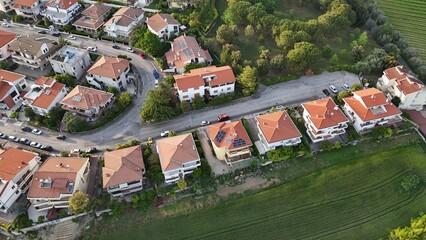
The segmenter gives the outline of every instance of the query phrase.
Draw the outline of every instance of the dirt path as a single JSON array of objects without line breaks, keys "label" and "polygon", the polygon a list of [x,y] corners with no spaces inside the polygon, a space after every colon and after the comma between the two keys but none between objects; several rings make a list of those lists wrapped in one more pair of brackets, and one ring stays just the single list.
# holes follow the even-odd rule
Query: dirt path
[{"label": "dirt path", "polygon": [[258,176],[256,177],[250,177],[246,179],[244,183],[236,186],[230,187],[226,186],[222,187],[218,187],[217,194],[222,197],[226,197],[231,194],[234,193],[242,193],[247,190],[255,190],[265,188],[269,186],[274,183],[279,183],[279,180],[277,179],[268,180]]}]

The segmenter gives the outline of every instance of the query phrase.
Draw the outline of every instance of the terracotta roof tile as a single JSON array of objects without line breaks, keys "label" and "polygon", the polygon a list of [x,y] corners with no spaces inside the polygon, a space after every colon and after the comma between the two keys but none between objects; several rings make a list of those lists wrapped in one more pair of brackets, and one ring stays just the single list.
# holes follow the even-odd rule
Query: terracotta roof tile
[{"label": "terracotta roof tile", "polygon": [[7,105],[9,109],[13,107],[14,105],[15,107],[15,103],[12,97],[10,95],[8,96],[4,99],[5,104]]},{"label": "terracotta roof tile", "polygon": [[46,86],[51,86],[49,85],[53,85],[51,84],[55,82],[55,79],[49,77],[41,76],[36,80],[35,84],[41,86],[41,87]]},{"label": "terracotta roof tile", "polygon": [[314,124],[317,129],[321,129],[328,128],[339,125],[341,123],[348,122],[348,119],[346,117],[336,104],[335,104],[331,98],[323,98],[323,99],[307,102],[302,104],[303,108],[307,111],[313,124]]},{"label": "terracotta roof tile", "polygon": [[200,159],[192,134],[191,133],[166,138],[156,141],[159,156],[161,165],[163,172],[182,168],[183,164]]},{"label": "terracotta roof tile", "polygon": [[[392,103],[388,100],[386,98],[383,93],[378,90],[374,88],[370,88],[363,90],[353,92],[354,96],[345,98],[343,99],[346,104],[357,114],[359,118],[363,120],[364,122],[376,119],[379,119],[395,115],[400,115],[401,111]],[[378,99],[377,101],[371,100],[372,96]],[[374,109],[374,107],[378,107],[381,106],[385,109],[378,108]],[[364,102],[369,101],[368,105]]]},{"label": "terracotta roof tile", "polygon": [[63,9],[65,10],[77,3],[78,3],[78,0],[52,0],[47,3],[46,2],[46,7],[51,7],[55,8],[58,7],[59,9]]},{"label": "terracotta roof tile", "polygon": [[172,45],[174,46],[166,54],[166,59],[168,64],[176,66],[177,69],[182,69],[186,65],[185,61],[186,62],[193,60],[196,58],[203,58],[210,62],[213,61],[208,51],[201,48],[198,43],[195,37],[189,36],[181,36],[174,39]]},{"label": "terracotta roof tile", "polygon": [[167,25],[172,24],[180,25],[180,24],[174,17],[169,14],[162,14],[158,13],[154,15],[146,20],[146,24],[156,32],[158,32],[167,26]]},{"label": "terracotta roof tile", "polygon": [[15,3],[14,7],[17,8],[21,8],[21,6],[28,7],[32,7],[32,5],[38,0],[19,0]]},{"label": "terracotta roof tile", "polygon": [[16,34],[14,33],[9,32],[1,30],[0,31],[0,48],[1,48],[13,40],[16,36]]},{"label": "terracotta roof tile", "polygon": [[[229,150],[248,147],[252,145],[252,143],[241,121],[237,121],[233,122],[221,122],[211,125],[209,125],[207,129],[211,140],[217,147],[221,148],[225,148]],[[237,144],[238,141],[242,144]]]},{"label": "terracotta roof tile", "polygon": [[56,82],[50,87],[45,88],[39,97],[38,97],[33,101],[32,105],[43,109],[49,109],[49,108],[53,103],[53,102],[57,96],[65,87],[65,85],[61,83]]},{"label": "terracotta roof tile", "polygon": [[116,79],[128,68],[129,68],[130,62],[126,59],[115,57],[102,56],[87,72],[90,74],[92,74],[100,76],[104,76],[109,78]]},{"label": "terracotta roof tile", "polygon": [[113,23],[117,25],[126,27],[128,26],[137,20],[140,16],[144,14],[144,11],[140,9],[132,7],[125,7],[121,8],[114,14],[112,18],[108,20],[106,24],[109,25],[113,24]]},{"label": "terracotta roof tile", "polygon": [[[28,192],[28,198],[56,198],[60,197],[60,194],[73,194],[74,188],[70,187],[70,184],[74,184],[81,179],[76,179],[78,173],[87,163],[88,165],[89,158],[65,157],[49,157],[45,162],[34,175],[30,188]],[[52,183],[52,187],[48,188],[41,187],[40,180],[47,180],[50,179]]]},{"label": "terracotta roof tile", "polygon": [[19,74],[12,72],[4,70],[0,70],[0,81],[6,81],[12,83],[16,81],[21,80],[23,78],[25,78],[25,75]]},{"label": "terracotta roof tile", "polygon": [[397,88],[402,92],[405,94],[408,94],[420,91],[424,88],[424,84],[419,80],[418,80],[412,72],[403,68],[403,66],[396,66],[396,67],[388,69],[387,69],[383,72],[386,77],[390,80],[394,79],[396,80]]},{"label": "terracotta roof tile", "polygon": [[89,110],[89,109],[103,105],[109,101],[110,101],[114,94],[99,90],[78,85],[60,102],[62,104],[75,107],[79,109]]},{"label": "terracotta roof tile", "polygon": [[179,90],[186,91],[190,88],[198,89],[199,87],[204,86],[204,82],[203,77],[208,76],[215,75],[215,78],[209,81],[209,86],[214,86],[229,83],[234,83],[236,80],[235,76],[232,70],[229,66],[218,67],[214,66],[210,66],[191,70],[189,73],[185,73],[180,75],[174,75],[176,82],[176,86]]},{"label": "terracotta roof tile", "polygon": [[3,181],[8,181],[12,180],[14,176],[20,172],[22,168],[26,167],[32,159],[37,158],[38,154],[14,148],[10,148],[0,153],[0,179],[5,180]]},{"label": "terracotta roof tile", "polygon": [[81,14],[91,18],[95,18],[96,19],[102,16],[106,13],[110,11],[112,8],[109,6],[104,5],[92,4],[92,5],[85,9]]},{"label": "terracotta roof tile", "polygon": [[143,179],[143,174],[145,171],[145,166],[144,166],[142,150],[141,145],[113,151],[107,152],[104,155],[104,166],[102,169],[103,187],[105,188],[115,186],[124,183],[126,183]]},{"label": "terracotta roof tile", "polygon": [[294,138],[301,137],[301,134],[294,123],[289,115],[284,111],[280,111],[274,113],[266,114],[257,116],[256,119],[259,123],[259,127],[267,142],[272,143],[280,141]]},{"label": "terracotta roof tile", "polygon": [[1,100],[8,96],[7,94],[12,87],[11,85],[3,81],[0,81],[0,100]]}]

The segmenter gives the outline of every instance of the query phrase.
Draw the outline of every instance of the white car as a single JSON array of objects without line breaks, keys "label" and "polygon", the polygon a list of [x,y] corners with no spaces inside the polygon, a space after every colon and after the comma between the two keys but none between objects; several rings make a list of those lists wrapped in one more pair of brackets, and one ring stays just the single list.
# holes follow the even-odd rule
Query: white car
[{"label": "white car", "polygon": [[128,47],[127,50],[128,52],[133,53],[134,53],[134,49],[130,47]]},{"label": "white car", "polygon": [[333,93],[337,93],[338,92],[337,88],[333,85],[330,85],[329,88]]},{"label": "white car", "polygon": [[87,50],[91,52],[97,52],[97,47],[88,47]]},{"label": "white car", "polygon": [[345,84],[343,84],[342,87],[344,90],[349,91],[350,89],[349,85]]},{"label": "white car", "polygon": [[19,142],[19,138],[15,136],[9,136],[9,138],[8,139],[14,142]]},{"label": "white car", "polygon": [[157,87],[159,83],[158,79],[155,79],[155,87]]},{"label": "white car", "polygon": [[160,134],[161,137],[167,137],[169,135],[170,131],[168,130],[165,131]]},{"label": "white car", "polygon": [[6,28],[10,27],[10,26],[7,22],[3,22],[1,25]]},{"label": "white car", "polygon": [[69,35],[68,39],[69,38],[71,40],[76,40],[76,37],[72,35]]},{"label": "white car", "polygon": [[37,148],[41,148],[42,145],[39,143],[35,142],[31,142],[30,145],[32,147]]},{"label": "white car", "polygon": [[33,134],[37,135],[41,135],[42,133],[42,131],[37,129],[33,129],[32,132]]},{"label": "white car", "polygon": [[74,149],[69,152],[73,153],[81,153],[81,150],[79,149]]},{"label": "white car", "polygon": [[210,124],[210,122],[208,121],[202,121],[201,124],[201,126],[205,126]]}]

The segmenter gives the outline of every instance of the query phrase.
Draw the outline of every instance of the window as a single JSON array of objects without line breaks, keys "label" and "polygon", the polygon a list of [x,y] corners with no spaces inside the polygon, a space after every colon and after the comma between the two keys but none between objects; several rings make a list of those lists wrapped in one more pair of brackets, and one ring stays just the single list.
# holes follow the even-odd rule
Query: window
[{"label": "window", "polygon": [[13,186],[12,187],[11,189],[15,189],[15,185]]},{"label": "window", "polygon": [[19,94],[15,91],[14,90],[11,94],[11,96],[12,98],[16,96],[17,95]]}]

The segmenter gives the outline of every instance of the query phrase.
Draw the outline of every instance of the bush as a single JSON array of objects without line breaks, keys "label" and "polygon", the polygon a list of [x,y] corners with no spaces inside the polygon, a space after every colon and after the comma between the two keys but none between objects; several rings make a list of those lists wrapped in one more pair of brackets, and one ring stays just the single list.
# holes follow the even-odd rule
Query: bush
[{"label": "bush", "polygon": [[420,178],[417,174],[413,173],[410,173],[403,177],[403,178],[400,183],[401,191],[403,193],[409,193],[417,189],[421,182]]},{"label": "bush", "polygon": [[300,77],[300,75],[299,74],[291,73],[293,74],[289,74],[276,77],[271,78],[267,78],[267,79],[263,81],[263,84],[268,86],[280,83],[285,82],[292,80],[293,80]]},{"label": "bush", "polygon": [[324,141],[320,143],[320,148],[325,151],[331,151],[333,149],[333,145],[328,141]]},{"label": "bush", "polygon": [[11,113],[9,117],[11,118],[15,118],[15,119],[19,118],[19,112],[15,111]]},{"label": "bush", "polygon": [[213,106],[225,104],[231,102],[233,99],[234,94],[223,94],[212,98],[209,103],[209,104]]}]

